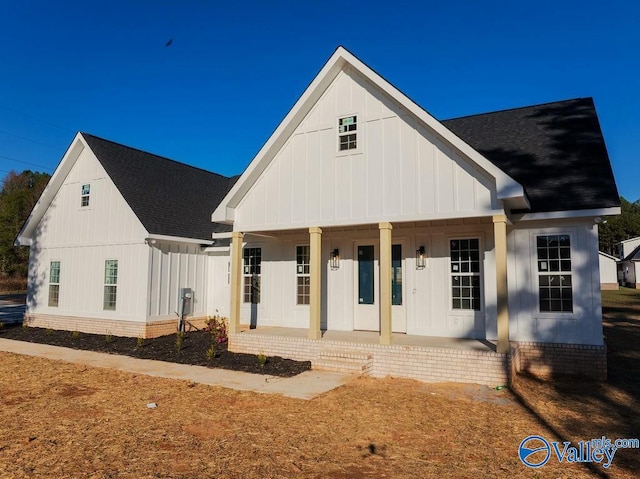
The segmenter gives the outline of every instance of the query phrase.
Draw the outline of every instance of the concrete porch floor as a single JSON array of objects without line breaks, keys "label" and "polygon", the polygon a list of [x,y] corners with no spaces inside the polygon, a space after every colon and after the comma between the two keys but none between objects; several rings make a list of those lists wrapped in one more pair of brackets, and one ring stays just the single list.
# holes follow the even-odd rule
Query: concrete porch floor
[{"label": "concrete porch floor", "polygon": [[[453,349],[469,351],[496,352],[496,341],[464,338],[453,338],[411,335],[398,333],[392,333],[392,345],[413,346],[428,348],[434,348]],[[379,333],[375,331],[330,331],[322,330],[322,340],[366,344],[379,344]],[[251,330],[247,325],[241,325],[242,333],[293,338],[308,338],[308,328],[296,328],[260,326]]]}]

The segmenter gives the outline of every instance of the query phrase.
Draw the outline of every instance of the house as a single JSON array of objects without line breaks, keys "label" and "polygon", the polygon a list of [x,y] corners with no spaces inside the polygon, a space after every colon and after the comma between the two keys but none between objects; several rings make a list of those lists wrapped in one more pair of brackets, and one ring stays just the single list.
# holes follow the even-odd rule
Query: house
[{"label": "house", "polygon": [[358,371],[378,377],[389,375],[427,380],[504,384],[510,375],[523,369],[540,374],[569,373],[606,378],[606,347],[603,342],[597,226],[604,216],[620,214],[619,199],[593,100],[583,98],[439,121],[345,49],[339,46],[240,177],[226,178],[84,134],[77,135],[17,240],[31,246],[28,323],[46,327],[149,336],[175,330],[185,288],[191,288],[193,321],[218,311],[230,317],[229,349],[312,361],[314,367]]},{"label": "house", "polygon": [[443,121],[439,121],[341,46],[337,49],[212,214],[212,221],[232,225],[230,348],[238,352],[274,354],[313,361],[314,365],[336,367],[351,361],[374,376],[394,375],[431,380],[467,380],[494,383],[505,379],[505,371],[526,369],[539,373],[573,373],[606,377],[606,350],[602,334],[598,249],[598,224],[603,216],[620,214],[618,193],[593,102],[588,97]]},{"label": "house", "polygon": [[[111,335],[150,337],[175,332],[178,315],[184,313],[195,324],[201,324],[207,316],[217,313],[228,314],[228,287],[227,283],[228,241],[211,239],[212,231],[226,231],[229,227],[210,224],[210,214],[227,192],[235,180],[115,143],[78,132],[18,236],[17,244],[30,246],[29,281],[25,324],[40,327]],[[181,298],[183,288],[191,288],[191,298]]]},{"label": "house", "polygon": [[618,270],[618,259],[606,253],[599,251],[599,266],[600,276],[601,290],[618,290],[620,281]]},{"label": "house", "polygon": [[640,237],[635,237],[621,242],[616,245],[616,250],[619,255],[618,266],[618,275],[621,285],[637,289],[640,288]]}]

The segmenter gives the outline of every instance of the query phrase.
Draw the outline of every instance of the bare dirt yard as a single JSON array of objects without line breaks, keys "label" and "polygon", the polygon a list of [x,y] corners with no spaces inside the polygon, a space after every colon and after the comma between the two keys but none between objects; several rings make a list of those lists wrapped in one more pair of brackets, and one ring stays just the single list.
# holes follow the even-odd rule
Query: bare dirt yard
[{"label": "bare dirt yard", "polygon": [[[640,437],[640,291],[605,292],[605,333],[609,349],[609,382],[603,383],[564,378],[544,381],[531,377],[519,377],[514,390],[499,390],[474,385],[432,384],[389,378],[382,380],[355,377],[349,384],[310,401],[306,401],[160,379],[0,352],[0,476],[4,478],[286,478],[443,477],[447,478],[524,477],[529,478],[640,477],[640,449],[619,449],[609,469],[599,464],[569,464],[552,459],[538,470],[525,467],[518,458],[518,446],[524,438],[535,433],[551,441],[581,441],[606,436],[611,439]],[[148,402],[157,402],[157,409],[147,409]]]}]

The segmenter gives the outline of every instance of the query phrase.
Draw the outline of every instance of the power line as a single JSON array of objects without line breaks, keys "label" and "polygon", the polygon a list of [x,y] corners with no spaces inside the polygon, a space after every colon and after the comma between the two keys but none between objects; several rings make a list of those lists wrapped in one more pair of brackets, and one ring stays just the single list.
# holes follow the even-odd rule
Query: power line
[{"label": "power line", "polygon": [[51,148],[57,151],[62,151],[62,149],[58,147],[51,145],[35,140],[22,136],[7,132],[3,130],[0,130],[0,134],[2,134],[20,139],[33,143],[41,145],[46,147]]},{"label": "power line", "polygon": [[36,116],[22,112],[12,108],[8,108],[4,106],[0,105],[0,109],[11,112],[16,113],[20,115],[34,119],[40,122],[62,130],[71,133],[75,133],[75,131],[60,125],[56,124],[44,119],[36,117]]},{"label": "power line", "polygon": [[37,164],[25,161],[2,155],[0,155],[0,158],[3,158],[8,160],[17,162],[45,169],[45,171],[50,171],[53,169],[52,168]]}]

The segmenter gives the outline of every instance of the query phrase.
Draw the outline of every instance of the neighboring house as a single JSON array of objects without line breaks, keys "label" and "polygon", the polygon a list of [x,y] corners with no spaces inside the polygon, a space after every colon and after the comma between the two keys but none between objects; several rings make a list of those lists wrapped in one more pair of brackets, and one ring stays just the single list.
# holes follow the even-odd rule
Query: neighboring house
[{"label": "neighboring house", "polygon": [[[619,197],[592,99],[577,99],[466,117],[440,122],[346,50],[338,48],[216,209],[211,221],[232,225],[230,349],[252,353],[278,354],[323,365],[348,358],[360,358],[362,368],[379,377],[389,374],[430,379],[440,377],[452,380],[498,381],[499,362],[511,360],[511,367],[547,372],[573,372],[606,377],[606,349],[603,342],[598,253],[598,223],[603,215],[620,214]],[[429,347],[449,347],[453,337],[495,342],[497,350],[479,356],[431,353]],[[243,333],[241,325],[257,327]]]},{"label": "neighboring house", "polygon": [[600,251],[599,254],[599,266],[601,290],[619,290],[618,262],[617,258]]},{"label": "neighboring house", "polygon": [[616,245],[616,250],[619,254],[618,269],[618,276],[622,285],[628,287],[640,289],[640,237],[636,237],[621,242]]},{"label": "neighboring house", "polygon": [[194,289],[194,319],[219,311],[230,318],[229,349],[311,361],[315,367],[358,370],[376,376],[390,375],[422,379],[503,384],[511,373],[523,369],[541,373],[574,373],[606,378],[606,348],[603,341],[597,225],[602,216],[620,214],[618,193],[592,99],[578,99],[439,121],[342,47],[338,48],[237,181],[183,165],[84,134],[77,135],[19,237],[19,243],[31,245],[28,323],[47,327],[150,336],[175,329],[181,287]]},{"label": "neighboring house", "polygon": [[18,237],[17,244],[30,246],[29,285],[25,322],[30,325],[48,328],[116,335],[151,337],[176,331],[177,314],[182,313],[181,288],[192,288],[192,298],[185,303],[188,320],[200,321],[217,311],[228,314],[228,242],[211,240],[212,231],[225,231],[228,227],[210,224],[210,215],[235,180],[79,132],[75,137]]}]

